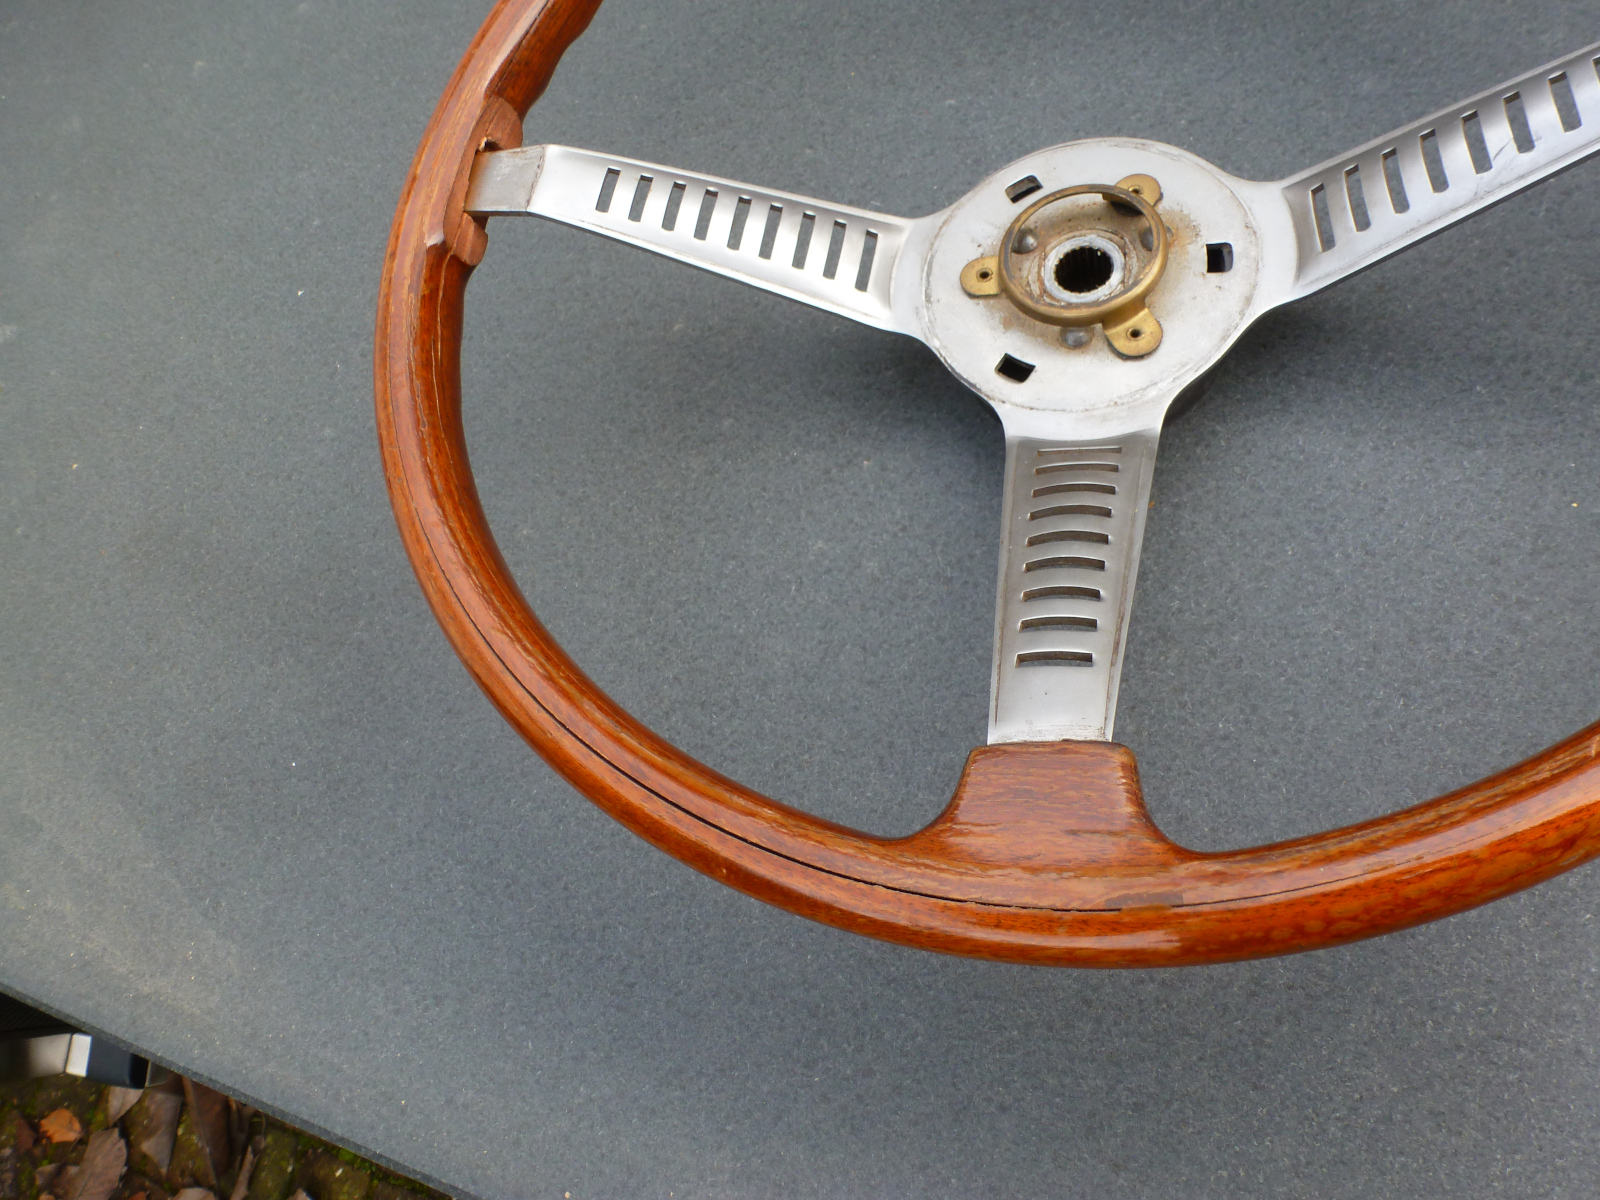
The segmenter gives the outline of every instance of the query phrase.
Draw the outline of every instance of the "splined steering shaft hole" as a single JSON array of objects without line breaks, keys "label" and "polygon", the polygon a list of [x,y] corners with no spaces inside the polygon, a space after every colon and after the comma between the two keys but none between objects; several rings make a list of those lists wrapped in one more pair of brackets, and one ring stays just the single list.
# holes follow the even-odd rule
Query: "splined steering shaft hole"
[{"label": "splined steering shaft hole", "polygon": [[1046,293],[1056,301],[1071,304],[1091,303],[1113,295],[1127,283],[1127,255],[1125,249],[1110,237],[1092,232],[1069,238],[1052,248],[1045,264],[1042,279]]},{"label": "splined steering shaft hole", "polygon": [[1076,294],[1085,294],[1093,292],[1104,285],[1111,277],[1115,268],[1111,257],[1100,247],[1090,244],[1079,244],[1071,248],[1058,259],[1054,269],[1056,282],[1063,290]]}]

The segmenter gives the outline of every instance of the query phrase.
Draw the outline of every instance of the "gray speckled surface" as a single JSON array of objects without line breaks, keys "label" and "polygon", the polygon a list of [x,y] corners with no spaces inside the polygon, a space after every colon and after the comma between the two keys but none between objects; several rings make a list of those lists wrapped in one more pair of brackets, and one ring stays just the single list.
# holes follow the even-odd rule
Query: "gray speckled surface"
[{"label": "gray speckled surface", "polygon": [[[712,884],[629,836],[562,784],[499,720],[448,651],[410,576],[386,506],[369,410],[370,326],[386,225],[416,137],[486,2],[0,0],[0,985],[462,1193],[480,1196],[1559,1196],[1588,1194],[1600,1174],[1596,874],[1586,869],[1492,907],[1373,943],[1295,959],[1180,972],[1088,974],[966,963],[868,942],[800,921]],[[1600,166],[1587,166],[1259,326],[1164,441],[1118,720],[1163,827],[1200,848],[1276,839],[1378,814],[1503,767],[1595,718],[1600,702],[1600,411],[1595,400]],[[486,504],[511,564],[549,627],[623,704],[709,763],[780,798],[878,832],[908,831],[938,811],[983,727],[999,483],[999,426],[917,346],[567,231],[529,222],[499,226],[469,298],[468,426]],[[1076,6],[887,0],[869,5],[610,0],[528,122],[528,138],[589,145],[914,215],[944,205],[997,165],[1042,144],[1105,132],[1182,144],[1245,176],[1280,176],[1597,37],[1591,6],[1556,2]]]}]

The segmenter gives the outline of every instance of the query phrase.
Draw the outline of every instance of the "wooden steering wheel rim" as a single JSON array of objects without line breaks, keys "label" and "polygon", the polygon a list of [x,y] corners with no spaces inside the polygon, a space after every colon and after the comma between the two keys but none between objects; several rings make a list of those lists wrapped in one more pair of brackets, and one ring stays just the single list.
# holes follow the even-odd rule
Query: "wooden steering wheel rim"
[{"label": "wooden steering wheel rim", "polygon": [[711,877],[791,911],[847,930],[931,950],[1019,962],[1105,967],[1201,964],[1309,950],[1373,936],[1452,914],[1540,882],[1600,854],[1600,723],[1482,782],[1389,816],[1306,838],[1228,853],[1193,853],[1165,839],[1144,813],[1132,752],[1111,743],[1010,744],[974,750],[951,804],[932,825],[904,839],[876,838],[812,817],[743,787],[679,752],[623,711],[587,678],[547,633],[521,594],[491,535],[471,474],[461,416],[460,354],[465,286],[486,245],[485,229],[462,211],[468,172],[478,150],[521,145],[521,118],[548,83],[559,57],[587,25],[600,0],[500,0],[474,39],[432,116],[407,180],[392,226],[378,308],[374,365],[377,421],[391,501],[406,549],[429,603],[460,658],[502,714],[574,786],[635,833]]}]

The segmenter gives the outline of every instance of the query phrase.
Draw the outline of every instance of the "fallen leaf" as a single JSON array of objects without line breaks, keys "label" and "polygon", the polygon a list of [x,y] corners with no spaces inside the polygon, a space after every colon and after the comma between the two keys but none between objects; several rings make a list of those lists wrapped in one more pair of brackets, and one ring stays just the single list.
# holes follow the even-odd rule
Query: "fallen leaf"
[{"label": "fallen leaf", "polygon": [[296,1181],[318,1200],[366,1200],[370,1190],[371,1180],[368,1173],[339,1157],[330,1151],[317,1151],[308,1155],[302,1160],[296,1175]]},{"label": "fallen leaf", "polygon": [[119,1131],[113,1127],[91,1134],[77,1177],[64,1191],[66,1200],[108,1200],[120,1181],[127,1163],[127,1147]]},{"label": "fallen leaf", "polygon": [[170,1166],[176,1133],[182,1106],[182,1095],[171,1091],[150,1089],[126,1116],[126,1121],[135,1169],[164,1177]]},{"label": "fallen leaf", "polygon": [[212,1181],[221,1179],[231,1164],[232,1156],[229,1133],[229,1113],[227,1097],[216,1091],[185,1077],[183,1085],[193,1129],[210,1165]]},{"label": "fallen leaf", "polygon": [[215,1191],[219,1187],[205,1144],[196,1130],[193,1111],[185,1104],[178,1126],[167,1178],[171,1188],[200,1187]]},{"label": "fallen leaf", "polygon": [[266,1126],[263,1132],[251,1178],[250,1200],[275,1200],[286,1195],[294,1185],[299,1150],[297,1138],[285,1129],[277,1126]]},{"label": "fallen leaf", "polygon": [[29,1153],[33,1149],[35,1138],[32,1128],[25,1119],[19,1116],[16,1120],[15,1135],[15,1144],[16,1152],[20,1155]]},{"label": "fallen leaf", "polygon": [[244,1157],[240,1167],[237,1180],[230,1196],[230,1200],[244,1200],[248,1194],[250,1182],[256,1159],[256,1149],[251,1146],[246,1149]]},{"label": "fallen leaf", "polygon": [[83,1130],[78,1118],[65,1108],[60,1108],[46,1115],[40,1122],[40,1133],[54,1144],[71,1143],[82,1137]]},{"label": "fallen leaf", "polygon": [[116,1125],[126,1113],[136,1104],[143,1094],[143,1089],[124,1088],[112,1086],[107,1089],[106,1105],[107,1111],[107,1124]]},{"label": "fallen leaf", "polygon": [[232,1170],[237,1170],[241,1164],[243,1155],[252,1139],[253,1123],[258,1111],[230,1097],[228,1101],[229,1159]]},{"label": "fallen leaf", "polygon": [[171,1200],[217,1200],[210,1190],[196,1187],[181,1189]]}]

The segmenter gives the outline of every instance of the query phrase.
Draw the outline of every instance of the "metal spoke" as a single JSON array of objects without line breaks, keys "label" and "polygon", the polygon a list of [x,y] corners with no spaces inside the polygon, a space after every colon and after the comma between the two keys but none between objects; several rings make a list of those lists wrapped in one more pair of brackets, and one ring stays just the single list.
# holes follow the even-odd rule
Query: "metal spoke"
[{"label": "metal spoke", "polygon": [[[1237,179],[1185,152],[1136,139],[1106,138],[1046,148],[1001,169],[943,212],[913,221],[640,161],[549,144],[477,155],[465,204],[472,215],[536,215],[619,240],[867,324],[920,338],[1001,416],[1008,447],[989,742],[1110,740],[1160,424],[1171,399],[1212,366],[1253,320],[1274,306],[1314,292],[1600,151],[1600,43],[1378,139],[1288,180],[1260,183]],[[1063,255],[1093,252],[1105,273],[1080,286],[1062,274]],[[1138,271],[1115,274],[1143,250],[1151,256]]]},{"label": "metal spoke", "polygon": [[1051,440],[1008,437],[1003,536],[996,623],[994,671],[988,742],[1111,739],[1119,679],[1160,428],[1150,428],[1112,438]]},{"label": "metal spoke", "polygon": [[1299,262],[1287,300],[1304,296],[1355,272],[1600,151],[1600,80],[1596,59],[1599,43],[1389,134],[1277,185],[1291,213]]},{"label": "metal spoke", "polygon": [[531,214],[602,234],[880,328],[910,333],[913,324],[897,315],[891,301],[894,272],[915,222],[665,166],[553,145],[479,154],[468,191],[466,208],[476,215]]}]

